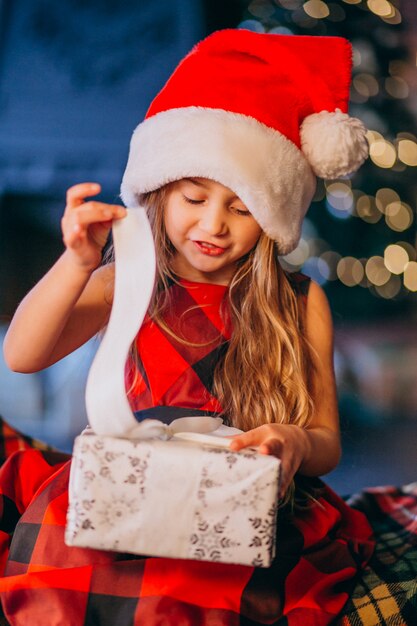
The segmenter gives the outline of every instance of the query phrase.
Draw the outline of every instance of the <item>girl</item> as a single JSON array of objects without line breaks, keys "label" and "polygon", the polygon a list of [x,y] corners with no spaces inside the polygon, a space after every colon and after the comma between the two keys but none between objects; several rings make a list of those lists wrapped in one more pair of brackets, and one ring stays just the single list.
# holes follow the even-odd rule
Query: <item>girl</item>
[{"label": "girl", "polygon": [[[276,559],[269,569],[169,559],[144,558],[65,546],[63,540],[67,502],[68,462],[55,465],[39,451],[31,450],[12,455],[3,467],[0,483],[4,494],[4,530],[14,534],[0,587],[5,614],[11,624],[52,625],[122,624],[171,625],[330,624],[341,611],[356,575],[371,553],[370,529],[364,517],[347,506],[316,478],[334,468],[341,454],[332,354],[332,325],[328,304],[320,287],[302,275],[286,276],[277,258],[297,246],[302,219],[314,194],[315,174],[330,178],[353,172],[365,158],[364,128],[346,114],[351,54],[346,40],[256,34],[243,31],[221,31],[204,40],[186,57],[150,107],[145,121],[135,130],[121,192],[127,206],[145,205],[153,228],[158,260],[156,290],[147,316],[132,347],[126,370],[126,388],[137,420],[153,416],[168,422],[187,413],[221,414],[228,423],[245,431],[230,442],[233,451],[254,445],[261,453],[276,455],[282,460],[281,509],[279,515]],[[69,189],[62,227],[66,252],[20,304],[3,345],[9,367],[26,373],[49,366],[81,345],[107,325],[112,302],[113,264],[99,265],[112,221],[124,218],[125,208],[91,200],[101,189],[96,183],[83,183]]]}]

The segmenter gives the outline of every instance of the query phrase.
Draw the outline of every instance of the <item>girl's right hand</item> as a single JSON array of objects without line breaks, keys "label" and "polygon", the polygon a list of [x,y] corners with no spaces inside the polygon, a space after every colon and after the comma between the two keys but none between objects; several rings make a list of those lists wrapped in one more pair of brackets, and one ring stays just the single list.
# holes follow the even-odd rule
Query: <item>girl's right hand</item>
[{"label": "girl's right hand", "polygon": [[68,252],[72,256],[75,263],[87,272],[91,272],[99,266],[102,258],[102,251],[106,242],[113,220],[123,218],[126,214],[126,209],[121,206],[108,204],[96,201],[89,201],[85,202],[85,198],[98,194],[102,188],[96,183],[82,183],[71,187],[67,192],[67,202],[61,225],[63,236],[63,240]]}]

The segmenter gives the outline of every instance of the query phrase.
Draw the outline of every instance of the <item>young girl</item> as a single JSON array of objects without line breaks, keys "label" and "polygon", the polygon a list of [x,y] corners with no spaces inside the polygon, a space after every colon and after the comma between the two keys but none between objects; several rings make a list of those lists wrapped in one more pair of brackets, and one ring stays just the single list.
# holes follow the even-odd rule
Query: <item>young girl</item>
[{"label": "young girl", "polygon": [[[199,626],[330,624],[342,610],[356,575],[371,553],[370,529],[364,517],[351,509],[316,477],[333,470],[341,455],[332,355],[332,323],[327,301],[320,287],[301,274],[286,275],[277,258],[297,246],[302,220],[314,193],[315,174],[331,179],[356,170],[366,156],[363,125],[346,115],[350,67],[350,46],[342,39],[254,34],[246,31],[221,31],[204,40],[186,57],[151,106],[145,120],[134,133],[121,193],[127,207],[145,205],[152,225],[157,253],[157,284],[149,312],[135,340],[126,367],[126,389],[137,420],[152,417],[168,422],[182,415],[220,414],[227,423],[246,431],[230,440],[233,451],[254,445],[263,454],[277,455],[282,461],[281,507],[278,515],[277,557],[269,569],[203,562],[148,558],[64,546],[69,461],[55,464],[38,449],[13,454],[4,465],[0,479],[4,505],[3,531],[14,534],[7,558],[7,535],[3,542],[4,579],[0,582],[4,612],[10,624],[94,626],[129,624]],[[97,183],[81,183],[69,189],[62,225],[65,253],[18,307],[3,347],[10,368],[23,372],[37,371],[64,357],[106,326],[112,305],[113,263],[101,265],[103,250],[112,222],[124,218],[126,209],[91,199],[101,190]]]}]

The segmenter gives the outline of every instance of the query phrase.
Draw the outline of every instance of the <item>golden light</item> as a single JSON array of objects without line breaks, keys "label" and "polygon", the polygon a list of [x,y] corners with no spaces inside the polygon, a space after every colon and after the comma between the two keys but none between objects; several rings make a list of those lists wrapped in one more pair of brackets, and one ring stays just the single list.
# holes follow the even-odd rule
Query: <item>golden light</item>
[{"label": "golden light", "polygon": [[386,207],[386,211],[385,220],[388,226],[393,230],[397,232],[401,232],[409,228],[412,223],[414,218],[413,213],[410,206],[404,202],[396,203],[390,204]]},{"label": "golden light", "polygon": [[340,181],[336,182],[332,182],[326,185],[326,193],[327,201],[332,207],[338,211],[350,213],[352,212],[353,202],[353,194],[351,189],[350,182],[345,182]]},{"label": "golden light", "polygon": [[[335,280],[338,278],[337,273],[337,265],[341,259],[341,255],[334,251],[327,251],[320,254],[319,260],[321,260],[326,264],[328,268],[328,272],[327,279],[330,280]],[[320,266],[319,269],[320,272]]]},{"label": "golden light", "polygon": [[384,262],[386,267],[391,273],[396,275],[401,274],[404,270],[407,264],[410,260],[408,255],[405,249],[401,246],[397,244],[391,244],[393,245],[388,245],[384,252]]},{"label": "golden light", "polygon": [[404,241],[398,241],[397,244],[398,245],[404,248],[405,252],[406,251],[410,261],[414,261],[417,260],[417,251],[415,247],[411,243]]},{"label": "golden light", "polygon": [[357,199],[355,210],[356,215],[358,216],[366,222],[374,224],[378,222],[382,217],[381,213],[377,208],[375,200],[376,199],[371,196],[363,194]]},{"label": "golden light", "polygon": [[360,4],[362,0],[343,0],[345,3],[354,5],[355,4]]},{"label": "golden light", "polygon": [[365,272],[367,277],[372,284],[376,286],[381,286],[388,282],[391,275],[390,271],[386,268],[383,257],[378,256],[374,256],[369,258],[366,264],[365,268]]},{"label": "golden light", "polygon": [[377,95],[379,91],[379,86],[378,82],[375,77],[370,74],[366,73],[361,73],[356,75],[353,79],[353,85],[357,92],[361,95],[367,98]]},{"label": "golden light", "polygon": [[393,12],[393,14],[387,17],[382,17],[383,21],[389,24],[393,25],[397,25],[401,23],[402,21],[402,16],[398,8],[392,6]]},{"label": "golden light", "polygon": [[304,239],[300,239],[298,246],[291,252],[283,257],[284,261],[291,266],[296,267],[300,267],[304,264],[308,257],[310,252],[308,242]]},{"label": "golden light", "polygon": [[417,291],[417,262],[410,261],[405,268],[404,273],[404,286],[409,290],[414,292]]},{"label": "golden light", "polygon": [[406,81],[402,77],[398,76],[391,76],[385,79],[385,88],[388,94],[395,98],[400,99],[406,99],[409,95],[409,87]]},{"label": "golden light", "polygon": [[388,18],[394,15],[393,5],[387,0],[367,0],[367,5],[370,11],[379,16]]},{"label": "golden light", "polygon": [[305,13],[310,17],[317,19],[322,19],[328,17],[330,13],[329,9],[326,3],[321,0],[308,0],[303,6]]},{"label": "golden light", "polygon": [[401,279],[396,275],[390,277],[390,278],[384,285],[378,286],[374,286],[376,291],[382,298],[389,299],[393,298],[398,294],[401,289]]},{"label": "golden light", "polygon": [[400,197],[396,191],[390,188],[381,188],[376,192],[375,199],[376,206],[381,213],[385,214],[387,210],[387,206],[392,205],[388,212],[395,213],[394,206],[397,202],[400,206]]},{"label": "golden light", "polygon": [[353,257],[347,257],[341,258],[337,265],[337,275],[340,281],[347,286],[351,287],[356,286],[361,282],[364,276],[364,269],[362,263],[357,259]]},{"label": "golden light", "polygon": [[417,143],[408,139],[401,139],[398,143],[398,156],[401,161],[405,164],[411,166],[417,166]]},{"label": "golden light", "polygon": [[367,140],[370,146],[371,144],[377,141],[384,141],[384,138],[382,134],[377,131],[373,130],[367,130],[366,135]]},{"label": "golden light", "polygon": [[386,140],[378,140],[371,143],[369,151],[370,157],[371,159],[378,167],[387,169],[392,167],[395,163],[396,159],[396,151],[394,145]]}]

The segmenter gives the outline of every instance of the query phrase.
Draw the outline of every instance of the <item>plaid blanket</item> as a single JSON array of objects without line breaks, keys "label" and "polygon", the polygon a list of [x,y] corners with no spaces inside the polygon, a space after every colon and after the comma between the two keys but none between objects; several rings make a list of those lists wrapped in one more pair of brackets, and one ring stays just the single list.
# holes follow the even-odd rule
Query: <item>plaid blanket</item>
[{"label": "plaid blanket", "polygon": [[365,513],[373,528],[377,542],[374,554],[368,566],[362,574],[344,610],[343,618],[338,622],[339,626],[412,626],[417,624],[417,482],[400,488],[388,486],[369,489],[349,499],[349,504]]},{"label": "plaid blanket", "polygon": [[[340,618],[334,623],[338,626],[397,626],[417,624],[417,483],[401,489],[391,487],[368,490],[349,500],[350,505],[366,514],[374,529],[377,541],[376,550],[368,566],[360,575]],[[27,493],[34,492],[37,486],[35,482],[43,483],[54,466],[56,479],[49,484],[52,490],[56,489],[56,480],[60,481],[66,472],[68,456],[52,451],[39,442],[22,436],[0,421],[0,462],[16,450],[32,450],[21,459],[27,467],[17,467],[34,481]],[[107,618],[113,615],[118,594],[130,596],[132,604],[136,603],[137,589],[130,589],[129,567],[133,570],[137,569],[138,561],[133,558],[130,562],[114,560],[110,568],[103,561],[105,578],[100,575],[100,567],[91,583],[97,588],[95,596],[100,600],[100,611],[96,608],[85,623],[97,625],[110,623]],[[48,589],[59,588],[60,570],[42,571],[42,568],[32,568],[33,580],[41,596],[47,601]],[[3,517],[10,521],[17,520],[28,504],[23,493],[13,493],[13,500],[3,493]],[[201,615],[195,614],[193,623],[208,626],[219,626],[225,623],[222,611],[216,610],[208,621],[200,620]],[[74,562],[73,577],[74,590],[81,590],[86,568],[79,567]],[[253,581],[252,592],[268,594],[263,581],[265,572],[259,571],[261,580]],[[255,626],[255,621],[236,613],[235,626]],[[31,611],[13,624],[26,625],[39,622]],[[114,596],[100,594],[100,588],[108,587],[106,579],[111,572]],[[27,520],[26,528],[28,532],[42,528],[37,519]],[[131,624],[130,618],[123,619],[123,612],[129,609],[124,598],[123,610],[118,616],[117,624]],[[55,524],[57,520],[45,518],[57,513],[47,509],[41,524]],[[25,563],[24,552],[29,550],[25,540],[19,545],[21,563]],[[67,578],[64,586],[70,594],[68,598],[68,625],[73,623],[70,618],[71,610],[70,591]],[[8,528],[4,528],[0,535],[0,543],[9,544]],[[8,622],[3,614],[0,618],[0,626],[8,626]],[[287,626],[289,622],[284,618],[278,623]],[[202,588],[201,592],[205,598],[209,590]],[[224,579],[226,589],[231,583]],[[31,463],[36,471],[31,472]],[[15,478],[11,474],[10,483]],[[40,607],[41,614],[45,606]],[[267,620],[262,623],[273,623]]]}]

